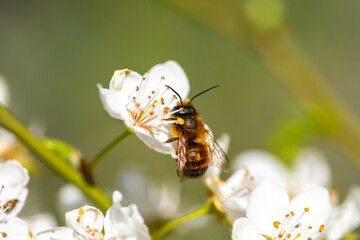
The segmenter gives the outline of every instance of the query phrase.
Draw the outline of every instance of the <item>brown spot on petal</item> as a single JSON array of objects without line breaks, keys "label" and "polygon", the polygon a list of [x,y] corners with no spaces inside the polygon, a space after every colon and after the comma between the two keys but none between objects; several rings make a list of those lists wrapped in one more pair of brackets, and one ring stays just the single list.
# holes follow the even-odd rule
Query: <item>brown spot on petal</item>
[{"label": "brown spot on petal", "polygon": [[11,200],[6,203],[3,205],[3,209],[5,209],[5,214],[9,214],[10,213],[14,210],[17,205],[19,201],[18,199],[13,199],[15,200]]}]

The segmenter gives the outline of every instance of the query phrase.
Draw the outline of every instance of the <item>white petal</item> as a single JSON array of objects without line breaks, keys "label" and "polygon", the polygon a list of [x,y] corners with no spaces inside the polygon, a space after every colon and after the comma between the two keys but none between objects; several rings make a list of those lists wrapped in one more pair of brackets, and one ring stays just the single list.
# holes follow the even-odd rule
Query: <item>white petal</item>
[{"label": "white petal", "polygon": [[25,203],[27,197],[28,191],[25,187],[29,180],[29,178],[27,170],[21,166],[20,162],[13,160],[8,161],[0,163],[0,205],[4,207],[0,211],[0,220],[4,220],[17,215],[21,210]]},{"label": "white petal", "polygon": [[[149,77],[150,77],[150,81],[155,85],[159,81],[161,80],[161,77],[165,77],[164,84],[169,86],[175,90],[181,97],[183,99],[187,98],[188,95],[190,90],[190,87],[188,79],[184,71],[180,65],[176,62],[171,60],[167,61],[167,62],[153,66],[151,69]],[[169,97],[174,94],[170,90],[169,92]]]},{"label": "white petal", "polygon": [[[5,222],[0,222],[0,237],[1,239],[12,240],[25,240],[29,239],[30,240],[32,234],[29,228],[27,223],[19,218],[13,218]],[[5,238],[1,238],[5,232],[6,236]]]},{"label": "white petal", "polygon": [[250,173],[254,178],[257,184],[258,183],[265,178],[270,180],[274,183],[285,188],[286,184],[287,170],[280,162],[276,157],[264,151],[254,150],[243,152],[243,153],[237,156],[234,165],[236,170],[244,166],[245,166],[249,169]]},{"label": "white petal", "polygon": [[246,218],[239,218],[234,222],[232,232],[232,240],[265,240],[265,239],[258,230],[251,220],[250,220]]},{"label": "white petal", "polygon": [[140,240],[146,240],[150,239],[148,228],[145,224],[143,219],[138,211],[137,207],[133,204],[128,207],[122,207],[120,203],[121,198],[119,194],[115,192],[113,195],[113,199],[114,201],[112,207],[107,211],[104,222],[105,234],[105,239],[108,240],[118,239],[127,240],[133,239]]},{"label": "white petal", "polygon": [[301,151],[296,160],[294,168],[289,179],[289,190],[295,195],[301,192],[312,189],[312,188],[324,186],[325,187],[329,186],[331,177],[330,168],[323,154],[315,149],[307,149],[302,151]]},{"label": "white petal", "polygon": [[138,138],[142,140],[147,146],[161,153],[168,154],[172,154],[175,150],[175,148],[173,144],[169,143],[165,143],[165,141],[172,137],[169,130],[166,134],[166,132],[159,132],[155,135],[150,135],[150,133],[146,130],[145,129],[140,127],[135,126],[134,125],[133,130]]},{"label": "white petal", "polygon": [[350,232],[354,230],[360,226],[360,186],[353,186],[350,190],[343,203],[338,207],[333,210],[330,217],[326,233],[328,240],[337,240],[342,238],[345,234]]},{"label": "white petal", "polygon": [[227,216],[231,221],[235,221],[238,218],[247,216],[246,215],[246,210],[248,203],[249,196],[245,196],[247,197],[231,197],[227,199],[223,200],[223,205]]},{"label": "white petal", "polygon": [[[1,204],[4,206],[8,206],[10,210],[5,211],[0,214],[0,221],[12,218],[17,216],[20,212],[24,206],[28,193],[28,189],[25,188],[18,191],[16,191],[12,189],[7,189],[6,195],[2,196],[1,197]],[[13,205],[9,205],[10,202]]]},{"label": "white petal", "polygon": [[116,118],[121,120],[129,120],[129,118],[128,114],[126,110],[126,105],[128,102],[128,100],[125,95],[122,95],[114,93],[108,89],[102,88],[101,84],[96,85],[98,86],[100,97],[104,107],[111,117]]},{"label": "white petal", "polygon": [[274,221],[282,221],[283,217],[287,211],[289,206],[289,199],[288,195],[284,189],[274,184],[267,180],[263,180],[252,192],[250,195],[249,201],[246,213],[247,217],[254,222],[254,223],[261,232],[263,234],[270,236],[273,232],[274,228],[273,225]]},{"label": "white petal", "polygon": [[56,227],[57,225],[56,219],[55,218],[52,214],[48,213],[40,213],[35,215],[23,217],[23,221],[24,220],[28,223],[31,230],[34,235],[35,235],[39,232],[52,228]]},{"label": "white petal", "polygon": [[76,210],[74,210],[66,213],[65,216],[66,221],[66,225],[71,228],[76,232],[84,236],[88,235],[87,234],[86,229],[90,229],[94,230],[99,233],[102,231],[103,227],[104,217],[102,213],[96,208],[91,206],[86,205]]},{"label": "white petal", "polygon": [[330,203],[330,199],[328,190],[324,188],[317,188],[304,192],[300,194],[293,199],[290,204],[290,209],[298,216],[304,213],[304,208],[309,208],[309,212],[305,213],[300,222],[306,224],[306,226],[311,226],[315,229],[318,229],[320,225],[326,225],[329,217],[331,207]]},{"label": "white petal", "polygon": [[35,240],[88,240],[76,234],[73,229],[66,227],[59,227],[57,228],[49,229],[37,234],[34,239]]},{"label": "white petal", "polygon": [[3,104],[4,106],[8,106],[10,99],[10,94],[9,90],[8,85],[3,77],[0,76],[0,104]]},{"label": "white petal", "polygon": [[29,180],[29,176],[27,170],[21,166],[21,165],[18,161],[14,160],[8,160],[10,161],[2,162],[0,164],[0,187],[5,186],[4,192],[6,188],[19,189],[24,188],[27,184]]}]

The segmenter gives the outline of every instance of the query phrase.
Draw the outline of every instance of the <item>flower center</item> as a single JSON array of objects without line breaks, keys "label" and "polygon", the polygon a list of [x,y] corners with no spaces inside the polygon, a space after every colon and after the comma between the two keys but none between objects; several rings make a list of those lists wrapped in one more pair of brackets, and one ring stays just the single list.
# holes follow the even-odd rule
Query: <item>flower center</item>
[{"label": "flower center", "polygon": [[[9,215],[17,206],[19,202],[19,200],[17,199],[11,199],[13,200],[9,200],[5,203],[3,203],[0,201],[0,219],[2,219],[2,216],[5,215]],[[5,188],[5,187],[3,184],[0,190],[0,198],[1,200],[1,195],[2,195]]]},{"label": "flower center", "polygon": [[250,173],[250,170],[245,166],[243,166],[239,171],[241,175],[243,175],[240,179],[239,184],[232,188],[233,195],[235,195],[238,197],[244,197],[249,195],[253,189],[255,185],[254,176],[253,177]]},{"label": "flower center", "polygon": [[290,213],[285,215],[282,223],[279,221],[273,221],[274,231],[272,237],[267,237],[267,239],[272,240],[310,240],[316,239],[325,229],[324,225],[319,226],[318,230],[312,228],[312,226],[306,225],[301,221],[303,221],[302,217],[310,211],[309,207],[305,207],[303,212],[297,217],[295,213],[291,211]]},{"label": "flower center", "polygon": [[132,125],[141,127],[152,133],[155,127],[159,124],[168,123],[173,123],[170,121],[164,122],[163,119],[168,117],[179,110],[174,111],[170,111],[170,106],[173,102],[177,100],[177,96],[175,95],[171,98],[167,100],[164,99],[164,95],[169,90],[164,85],[165,76],[163,76],[156,87],[149,92],[145,91],[149,81],[150,71],[148,69],[146,77],[143,77],[140,83],[136,88],[129,96],[129,102],[127,106],[127,109],[132,119]]}]

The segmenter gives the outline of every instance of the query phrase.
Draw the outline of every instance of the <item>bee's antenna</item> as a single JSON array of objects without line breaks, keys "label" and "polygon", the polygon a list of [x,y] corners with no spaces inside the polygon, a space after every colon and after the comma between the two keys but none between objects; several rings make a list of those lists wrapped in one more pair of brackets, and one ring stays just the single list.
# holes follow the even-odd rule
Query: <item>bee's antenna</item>
[{"label": "bee's antenna", "polygon": [[167,85],[165,85],[165,86],[173,91],[180,99],[181,104],[183,105],[182,98],[181,97],[174,89]]},{"label": "bee's antenna", "polygon": [[194,99],[200,95],[213,89],[220,86],[221,85],[218,85],[214,86],[204,91],[197,94],[193,97],[191,98],[190,102]]}]

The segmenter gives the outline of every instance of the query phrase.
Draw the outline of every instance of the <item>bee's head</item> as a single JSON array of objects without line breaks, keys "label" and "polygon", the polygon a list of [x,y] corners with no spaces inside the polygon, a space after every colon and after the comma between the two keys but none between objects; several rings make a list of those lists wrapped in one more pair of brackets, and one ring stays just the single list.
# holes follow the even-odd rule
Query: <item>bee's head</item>
[{"label": "bee's head", "polygon": [[195,109],[192,105],[188,105],[184,104],[184,105],[179,104],[172,109],[174,110],[181,110],[175,114],[178,116],[191,115],[196,114],[196,110]]}]

